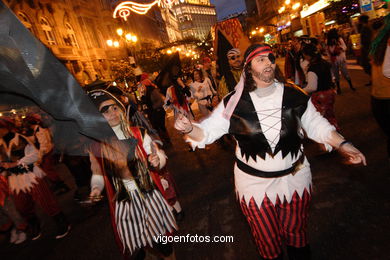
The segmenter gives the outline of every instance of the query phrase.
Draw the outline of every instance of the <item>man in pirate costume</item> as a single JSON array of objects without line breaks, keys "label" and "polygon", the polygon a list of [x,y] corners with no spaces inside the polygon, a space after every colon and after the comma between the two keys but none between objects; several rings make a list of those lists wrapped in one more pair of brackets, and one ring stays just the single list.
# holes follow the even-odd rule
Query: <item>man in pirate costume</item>
[{"label": "man in pirate costume", "polygon": [[226,133],[232,134],[235,138],[237,143],[236,152],[236,163],[234,168],[236,192],[243,212],[249,224],[260,254],[264,259],[283,259],[282,252],[282,240],[287,246],[289,259],[310,259],[310,253],[306,233],[306,228],[309,204],[311,197],[311,176],[309,164],[303,153],[302,139],[304,130],[308,137],[323,144],[330,150],[334,147],[349,158],[349,162],[355,164],[361,163],[365,164],[365,157],[350,142],[346,142],[343,137],[336,132],[334,127],[317,112],[310,99],[299,89],[289,86],[285,86],[274,79],[275,63],[275,58],[269,45],[254,44],[246,50],[244,70],[240,80],[233,92],[226,96],[209,117],[199,124],[193,124],[183,116],[175,122],[175,128],[187,134],[188,140],[193,146],[202,148],[207,144],[212,143]]},{"label": "man in pirate costume", "polygon": [[242,61],[241,52],[238,48],[234,48],[229,50],[226,54],[227,59],[229,64],[229,69],[222,70],[222,77],[220,83],[219,81],[218,89],[217,91],[220,97],[221,98],[222,98],[232,91],[238,82],[240,78],[242,70]]},{"label": "man in pirate costume", "polygon": [[6,176],[9,187],[10,193],[13,196],[16,208],[27,221],[31,229],[31,240],[37,240],[41,235],[40,223],[35,213],[34,204],[38,204],[46,214],[52,217],[56,224],[57,228],[57,232],[55,238],[58,239],[65,237],[70,231],[70,226],[60,208],[56,199],[44,179],[46,175],[42,169],[38,166],[38,162],[41,160],[39,151],[35,145],[35,141],[34,137],[30,138],[18,133],[10,127],[6,128],[0,125],[1,130],[0,143],[0,151],[1,161],[0,166],[2,174]]},{"label": "man in pirate costume", "polygon": [[170,207],[162,196],[163,188],[160,180],[153,169],[161,169],[166,164],[166,157],[164,152],[158,148],[146,131],[137,127],[130,127],[125,117],[124,108],[120,101],[107,91],[101,90],[90,91],[89,96],[117,135],[101,143],[92,145],[90,153],[91,167],[93,174],[91,181],[91,198],[99,196],[105,186],[108,198],[114,231],[117,240],[124,254],[139,257],[139,254],[144,254],[143,248],[153,248],[165,259],[175,259],[171,244],[164,245],[153,242],[153,236],[170,233],[177,229],[176,223]]}]

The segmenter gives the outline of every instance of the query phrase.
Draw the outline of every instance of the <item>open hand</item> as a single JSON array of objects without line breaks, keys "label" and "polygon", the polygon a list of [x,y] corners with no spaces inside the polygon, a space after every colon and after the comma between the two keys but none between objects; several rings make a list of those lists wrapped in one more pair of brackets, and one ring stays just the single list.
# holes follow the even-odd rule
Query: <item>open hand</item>
[{"label": "open hand", "polygon": [[181,114],[180,114],[175,121],[174,126],[177,130],[182,132],[183,133],[187,133],[191,131],[193,127],[192,124],[188,118]]},{"label": "open hand", "polygon": [[151,147],[152,153],[148,156],[148,160],[152,167],[156,167],[155,168],[159,166],[160,162],[159,155],[158,157],[157,152],[158,148],[156,143],[152,142]]},{"label": "open hand", "polygon": [[349,143],[345,143],[347,144],[342,145],[338,150],[342,156],[343,156],[347,159],[346,163],[349,164],[358,164],[362,163],[365,167],[367,165],[365,156],[355,147],[351,144]]}]

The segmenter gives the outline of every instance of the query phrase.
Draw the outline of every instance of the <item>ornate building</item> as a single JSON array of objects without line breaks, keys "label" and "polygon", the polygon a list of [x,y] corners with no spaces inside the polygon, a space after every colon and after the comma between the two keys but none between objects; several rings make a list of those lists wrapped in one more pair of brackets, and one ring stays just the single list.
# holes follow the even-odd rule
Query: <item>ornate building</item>
[{"label": "ornate building", "polygon": [[194,37],[202,40],[206,38],[211,28],[217,21],[215,6],[210,4],[210,0],[177,0],[174,4],[172,8],[174,11],[179,22],[179,29],[182,33],[183,38]]},{"label": "ornate building", "polygon": [[176,15],[172,9],[168,8],[161,8],[161,13],[164,20],[169,41],[170,42],[174,42],[182,39],[182,34],[180,30],[179,29],[179,22],[176,16]]},{"label": "ornate building", "polygon": [[[97,77],[105,79],[111,79],[111,62],[125,58],[130,54],[137,50],[144,54],[142,47],[149,46],[155,46],[168,41],[165,25],[158,7],[154,8],[146,15],[133,14],[127,22],[112,17],[113,7],[110,0],[58,0],[54,1],[46,0],[3,0],[10,7],[24,25],[45,45],[50,49],[53,53],[69,70],[82,85],[94,81]],[[125,31],[137,36],[139,40],[135,43],[129,43],[117,34],[117,28],[121,28]],[[111,39],[117,40],[119,44],[115,47],[110,47],[106,41]]]}]

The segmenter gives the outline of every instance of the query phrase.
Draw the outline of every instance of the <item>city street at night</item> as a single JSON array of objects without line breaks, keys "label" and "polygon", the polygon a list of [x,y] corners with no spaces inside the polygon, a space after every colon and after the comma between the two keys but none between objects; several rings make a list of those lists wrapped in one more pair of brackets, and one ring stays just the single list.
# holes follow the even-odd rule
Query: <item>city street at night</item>
[{"label": "city street at night", "polygon": [[[357,89],[356,93],[349,90],[345,81],[342,82],[343,94],[337,96],[336,115],[342,129],[342,134],[366,155],[368,163],[367,167],[343,165],[337,153],[322,154],[314,143],[309,142],[305,144],[313,175],[313,201],[310,211],[309,230],[312,252],[312,259],[321,260],[354,259],[388,259],[388,247],[390,224],[390,175],[389,163],[386,157],[384,137],[373,118],[370,109],[369,88],[363,85],[369,80],[362,70],[349,70]],[[175,178],[180,200],[185,213],[184,219],[178,223],[179,231],[174,235],[186,235],[233,236],[235,242],[227,243],[173,243],[177,259],[259,259],[257,252],[248,227],[235,199],[232,169],[234,161],[231,144],[218,142],[212,145],[210,149],[188,152],[188,147],[182,139],[182,135],[172,129],[173,121],[171,117],[167,122],[174,145],[166,149],[169,158],[168,167]],[[51,219],[42,215],[43,220],[43,236],[38,240],[25,242],[19,245],[8,245],[7,237],[1,236],[0,253],[2,260],[48,259],[92,259],[122,259],[114,240],[107,204],[103,203],[92,207],[83,207],[72,201],[72,191],[59,197],[61,205],[72,224],[72,230],[68,236],[59,240],[54,240],[54,224]],[[64,165],[60,164],[58,168],[70,186],[74,187],[74,183]],[[147,259],[156,259],[149,255]]]},{"label": "city street at night", "polygon": [[0,260],[379,260],[389,259],[390,229],[390,0],[55,0],[0,0]]}]

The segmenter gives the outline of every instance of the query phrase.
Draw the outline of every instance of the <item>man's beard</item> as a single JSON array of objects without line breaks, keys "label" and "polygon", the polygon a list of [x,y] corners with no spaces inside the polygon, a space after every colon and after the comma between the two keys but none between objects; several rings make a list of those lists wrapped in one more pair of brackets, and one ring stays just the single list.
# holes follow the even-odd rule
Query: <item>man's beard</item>
[{"label": "man's beard", "polygon": [[272,70],[272,73],[269,73],[267,76],[264,72],[264,69],[263,72],[258,72],[252,71],[253,78],[254,77],[255,77],[260,80],[267,83],[271,83],[274,80],[275,76],[275,71],[272,67],[270,68],[266,68]]}]

